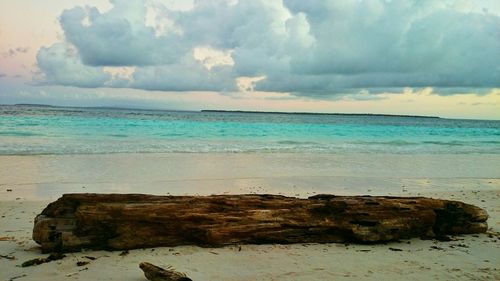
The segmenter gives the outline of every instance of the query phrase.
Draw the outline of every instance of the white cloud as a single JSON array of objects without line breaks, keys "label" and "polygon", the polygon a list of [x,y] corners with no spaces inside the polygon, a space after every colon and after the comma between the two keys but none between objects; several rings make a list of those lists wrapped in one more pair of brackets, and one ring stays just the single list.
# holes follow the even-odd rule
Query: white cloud
[{"label": "white cloud", "polygon": [[248,77],[242,76],[236,79],[237,86],[240,92],[253,92],[255,87],[255,85],[257,82],[262,80],[266,78],[265,76]]},{"label": "white cloud", "polygon": [[194,48],[193,53],[193,57],[197,60],[201,62],[209,71],[213,66],[223,65],[234,65],[234,61],[231,55],[231,51],[224,52],[210,47],[200,47]]}]

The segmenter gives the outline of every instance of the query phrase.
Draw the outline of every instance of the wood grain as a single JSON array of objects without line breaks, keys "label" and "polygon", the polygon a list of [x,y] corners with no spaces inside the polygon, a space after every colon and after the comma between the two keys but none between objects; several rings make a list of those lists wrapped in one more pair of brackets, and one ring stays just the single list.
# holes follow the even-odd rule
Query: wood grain
[{"label": "wood grain", "polygon": [[50,204],[36,217],[32,237],[41,247],[43,252],[70,252],[85,249],[96,249],[119,250],[163,246],[193,245],[215,247],[233,244],[304,243],[350,242],[373,243],[416,237],[431,237],[456,234],[481,233],[487,230],[487,212],[481,208],[461,202],[420,197],[350,196],[319,195],[304,199],[274,195],[224,195],[202,196],[158,196],[139,194],[65,194],[58,200]]}]

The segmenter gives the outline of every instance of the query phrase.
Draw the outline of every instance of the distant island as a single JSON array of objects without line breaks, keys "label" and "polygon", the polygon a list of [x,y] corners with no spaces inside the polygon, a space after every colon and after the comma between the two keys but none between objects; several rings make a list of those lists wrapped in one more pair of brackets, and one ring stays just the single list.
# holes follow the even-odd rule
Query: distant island
[{"label": "distant island", "polygon": [[420,118],[424,118],[441,119],[441,117],[435,116],[431,116],[409,115],[385,114],[361,113],[325,113],[303,112],[290,112],[268,111],[256,111],[234,110],[201,110],[201,112],[225,113],[240,113],[263,114],[269,114],[300,115],[322,115],[345,116],[370,116],[393,117],[399,117]]},{"label": "distant island", "polygon": [[[34,107],[57,107],[59,106],[55,106],[46,104],[38,104],[32,103],[34,104],[28,103],[18,103],[20,104],[15,104],[12,106],[17,106]],[[7,104],[2,104],[2,106],[10,106]]]}]

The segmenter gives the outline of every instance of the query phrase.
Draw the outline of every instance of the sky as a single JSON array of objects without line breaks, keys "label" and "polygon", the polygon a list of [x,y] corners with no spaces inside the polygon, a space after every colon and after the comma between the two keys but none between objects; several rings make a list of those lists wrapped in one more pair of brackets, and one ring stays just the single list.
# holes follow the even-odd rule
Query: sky
[{"label": "sky", "polygon": [[0,104],[33,103],[74,106],[110,106],[186,110],[213,109],[430,115],[454,118],[500,119],[500,1],[496,0],[281,0],[64,0],[0,0]]}]

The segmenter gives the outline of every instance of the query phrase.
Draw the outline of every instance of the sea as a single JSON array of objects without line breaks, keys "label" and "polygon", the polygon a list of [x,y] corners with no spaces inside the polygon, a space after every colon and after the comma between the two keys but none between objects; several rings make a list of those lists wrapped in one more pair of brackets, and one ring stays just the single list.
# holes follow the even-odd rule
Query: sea
[{"label": "sea", "polygon": [[27,105],[0,105],[0,155],[89,154],[130,153],[166,153],[170,152],[195,153],[225,152],[230,153],[367,153],[422,154],[448,153],[455,154],[500,154],[500,121],[490,120],[470,120],[406,116],[282,113],[144,110],[140,109],[60,107]]}]

